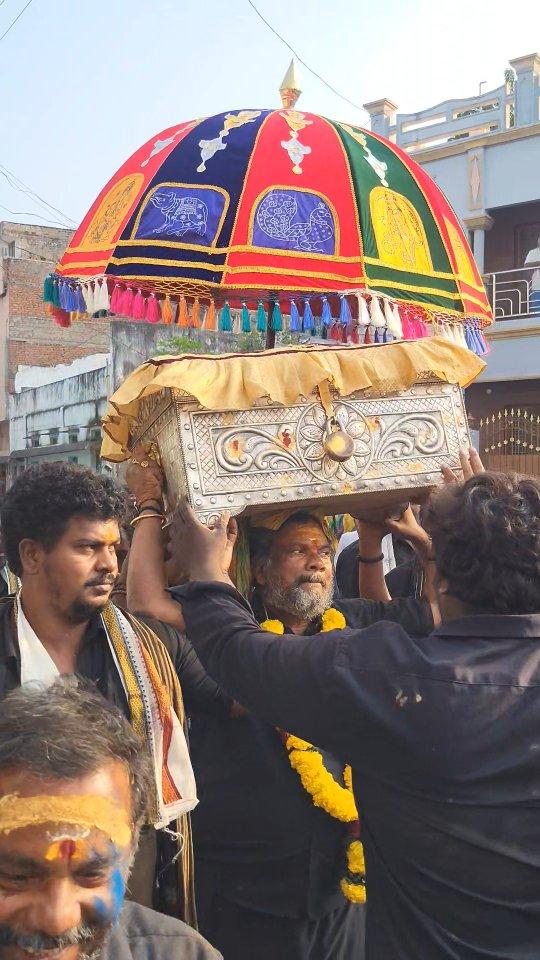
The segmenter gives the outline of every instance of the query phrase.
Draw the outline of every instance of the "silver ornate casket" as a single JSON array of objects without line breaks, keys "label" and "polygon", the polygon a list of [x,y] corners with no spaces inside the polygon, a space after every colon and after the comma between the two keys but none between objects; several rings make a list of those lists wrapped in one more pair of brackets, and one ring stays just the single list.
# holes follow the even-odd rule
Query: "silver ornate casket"
[{"label": "silver ornate casket", "polygon": [[[461,387],[434,380],[417,384],[404,391],[383,397],[371,397],[363,390],[343,398],[332,392],[333,418],[331,427],[317,391],[287,407],[265,398],[250,409],[235,412],[203,409],[195,399],[180,389],[168,388],[141,400],[136,421],[131,426],[130,448],[138,440],[154,443],[167,477],[169,507],[173,508],[179,497],[185,497],[204,523],[224,509],[235,515],[317,505],[326,507],[328,514],[350,512],[372,515],[397,501],[422,501],[431,487],[440,481],[440,464],[459,467],[459,449],[470,443]],[[328,436],[333,429],[346,439],[348,458],[337,458],[329,451]]]}]

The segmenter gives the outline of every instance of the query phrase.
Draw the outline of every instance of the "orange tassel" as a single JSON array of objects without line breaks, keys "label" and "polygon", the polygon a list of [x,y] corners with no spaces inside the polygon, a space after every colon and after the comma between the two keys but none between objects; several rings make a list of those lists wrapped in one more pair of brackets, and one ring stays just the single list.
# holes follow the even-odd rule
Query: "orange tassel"
[{"label": "orange tassel", "polygon": [[172,324],[173,314],[170,298],[169,294],[165,298],[161,303],[161,312],[162,322],[165,324]]},{"label": "orange tassel", "polygon": [[179,302],[177,322],[178,326],[183,328],[188,327],[188,318],[186,301],[184,296],[182,296]]},{"label": "orange tassel", "polygon": [[200,307],[199,300],[200,299],[196,298],[193,303],[191,317],[191,327],[196,328],[200,328]]},{"label": "orange tassel", "polygon": [[216,331],[216,313],[215,304],[212,299],[208,308],[205,324],[205,329],[212,331]]}]

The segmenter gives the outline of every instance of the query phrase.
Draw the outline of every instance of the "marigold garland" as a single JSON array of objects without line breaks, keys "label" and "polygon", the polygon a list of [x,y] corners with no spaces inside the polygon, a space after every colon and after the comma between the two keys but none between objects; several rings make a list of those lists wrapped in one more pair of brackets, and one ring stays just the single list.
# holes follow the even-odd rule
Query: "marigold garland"
[{"label": "marigold garland", "polygon": [[[324,765],[323,757],[320,751],[311,744],[291,734],[283,733],[282,737],[288,753],[290,765],[298,774],[303,787],[311,796],[314,804],[334,818],[350,825],[350,832],[358,825],[358,815],[352,787],[352,771],[348,764],[344,769],[343,774],[344,786],[338,783]],[[356,903],[364,903],[366,899],[364,854],[362,844],[354,835],[348,840],[347,855],[347,873],[341,880],[340,885],[343,895],[350,901]],[[343,629],[347,626],[344,615],[336,608],[329,608],[323,613],[321,632]],[[277,634],[285,634],[284,624],[278,620],[266,620],[260,624],[262,629]]]}]

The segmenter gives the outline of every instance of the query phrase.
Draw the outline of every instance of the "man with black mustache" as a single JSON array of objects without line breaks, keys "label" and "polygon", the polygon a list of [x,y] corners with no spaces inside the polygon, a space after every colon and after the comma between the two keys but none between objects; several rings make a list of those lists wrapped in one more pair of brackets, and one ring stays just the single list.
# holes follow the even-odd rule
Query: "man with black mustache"
[{"label": "man with black mustache", "polygon": [[[123,516],[126,498],[110,479],[69,463],[53,462],[31,468],[19,476],[3,500],[1,521],[7,561],[22,583],[20,592],[3,600],[0,606],[0,699],[21,684],[35,680],[49,685],[58,675],[75,674],[94,682],[105,699],[119,708],[135,726],[137,703],[140,707],[144,692],[139,673],[132,668],[124,633],[131,630],[132,640],[152,661],[157,682],[178,718],[179,740],[182,740],[183,702],[177,673],[185,693],[205,698],[205,681],[196,670],[198,662],[192,651],[173,629],[156,621],[127,620],[109,600],[118,572],[116,549],[120,541],[119,523]],[[150,825],[143,831],[129,893],[138,902],[192,922],[194,918],[189,829],[187,818],[177,811],[173,817],[155,817],[154,822],[172,823],[172,831],[183,834],[182,857],[171,835]],[[141,708],[137,729],[149,727]],[[184,740],[183,768],[191,770]],[[208,680],[209,698],[213,705],[215,685]],[[141,514],[154,514],[141,503],[137,504]],[[156,783],[162,779],[162,769],[155,769]]]},{"label": "man with black mustache", "polygon": [[217,952],[186,924],[123,900],[140,832],[151,809],[153,770],[143,743],[122,715],[95,692],[69,678],[58,679],[49,687],[31,683],[13,691],[0,703],[0,955],[3,960],[185,960],[221,960]]}]

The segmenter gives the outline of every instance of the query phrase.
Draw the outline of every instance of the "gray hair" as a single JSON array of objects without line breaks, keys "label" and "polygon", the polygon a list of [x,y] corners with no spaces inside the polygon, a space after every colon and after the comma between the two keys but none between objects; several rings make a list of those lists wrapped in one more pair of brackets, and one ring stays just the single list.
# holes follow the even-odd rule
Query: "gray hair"
[{"label": "gray hair", "polygon": [[95,772],[110,761],[122,762],[129,771],[132,794],[132,816],[135,838],[148,815],[155,788],[150,759],[146,747],[119,710],[105,700],[90,683],[72,678],[61,678],[48,687],[35,683],[26,684],[9,693],[0,704],[0,769],[25,769],[39,777],[70,781]]}]

